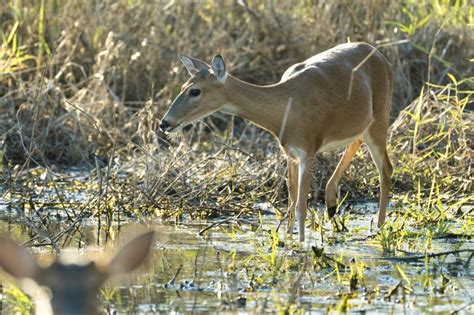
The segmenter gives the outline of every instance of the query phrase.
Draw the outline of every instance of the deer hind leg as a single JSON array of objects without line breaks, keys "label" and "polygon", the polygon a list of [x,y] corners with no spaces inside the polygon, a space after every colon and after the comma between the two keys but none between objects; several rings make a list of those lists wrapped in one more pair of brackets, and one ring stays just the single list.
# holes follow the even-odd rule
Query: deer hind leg
[{"label": "deer hind leg", "polygon": [[325,193],[325,199],[329,220],[335,215],[337,208],[337,186],[342,175],[349,165],[357,151],[362,143],[362,139],[358,139],[347,146],[345,151],[334,172],[331,177],[327,183]]},{"label": "deer hind leg", "polygon": [[295,211],[297,199],[298,187],[298,167],[297,163],[290,158],[289,157],[287,162],[288,168],[288,177],[287,181],[288,191],[288,210],[287,214],[288,220],[287,231],[287,235],[291,236],[293,232],[294,228],[295,216]]},{"label": "deer hind leg", "polygon": [[388,155],[386,147],[387,128],[376,128],[375,126],[371,126],[367,134],[364,135],[364,139],[368,146],[370,153],[379,173],[380,185],[380,199],[379,204],[378,227],[380,227],[384,224],[385,220],[389,194],[391,187],[391,179],[393,168]]}]

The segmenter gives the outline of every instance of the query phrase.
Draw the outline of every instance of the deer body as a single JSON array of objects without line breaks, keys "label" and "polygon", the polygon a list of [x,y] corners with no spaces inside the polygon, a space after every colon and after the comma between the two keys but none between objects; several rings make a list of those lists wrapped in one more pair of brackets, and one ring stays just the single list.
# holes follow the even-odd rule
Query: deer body
[{"label": "deer body", "polygon": [[380,174],[381,187],[380,208],[378,222],[379,227],[384,223],[390,185],[392,169],[386,150],[386,141],[391,103],[392,83],[392,71],[384,56],[373,47],[364,43],[350,43],[340,45],[292,66],[284,73],[280,82],[272,85],[260,86],[244,82],[228,74],[222,57],[218,55],[214,57],[210,66],[199,60],[185,56],[179,56],[192,76],[190,80],[183,85],[182,91],[175,100],[164,117],[160,126],[164,130],[169,131],[218,110],[248,119],[277,137],[288,159],[289,219],[289,231],[293,230],[295,208],[299,226],[299,239],[304,242],[304,225],[307,209],[307,198],[312,175],[307,163],[315,154],[347,146],[346,150],[334,173],[326,186],[326,201],[329,217],[334,216],[337,205],[337,198],[336,194],[338,181],[349,164],[363,140],[366,142]]}]

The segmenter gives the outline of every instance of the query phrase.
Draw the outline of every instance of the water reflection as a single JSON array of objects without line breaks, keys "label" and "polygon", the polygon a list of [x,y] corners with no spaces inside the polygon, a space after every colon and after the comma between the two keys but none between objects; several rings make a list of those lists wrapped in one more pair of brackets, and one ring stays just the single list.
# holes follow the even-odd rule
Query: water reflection
[{"label": "water reflection", "polygon": [[[268,232],[277,225],[274,215],[263,216],[265,227],[256,231],[249,225],[221,226],[201,236],[197,233],[209,223],[184,222],[180,225],[154,220],[140,223],[132,222],[113,225],[108,233],[99,229],[96,220],[85,220],[56,240],[60,248],[69,247],[74,254],[104,257],[104,249],[114,244],[110,239],[120,242],[127,238],[128,232],[147,227],[154,227],[157,232],[157,239],[153,252],[150,265],[127,277],[119,283],[108,283],[102,291],[101,298],[106,312],[112,314],[171,312],[186,312],[205,313],[225,310],[251,313],[283,309],[290,298],[295,298],[298,307],[315,312],[325,311],[340,302],[342,296],[349,293],[348,282],[350,270],[341,270],[338,277],[332,268],[321,269],[313,268],[313,254],[291,254],[288,248],[277,248],[282,265],[276,276],[270,276],[271,270],[262,257],[271,254]],[[365,263],[364,284],[350,300],[351,310],[378,312],[403,311],[408,304],[412,310],[427,311],[440,311],[457,309],[472,301],[474,282],[473,262],[461,267],[455,256],[437,260],[428,269],[433,282],[440,281],[442,273],[456,285],[443,295],[425,291],[422,283],[411,283],[416,295],[398,293],[395,298],[387,298],[387,294],[403,279],[394,265],[400,264],[407,276],[418,282],[427,271],[423,262],[406,264],[381,259],[381,249],[372,242],[364,240],[367,235],[371,216],[356,212],[349,218],[348,229],[354,232],[349,235],[337,235],[325,245],[325,251],[336,258],[341,257],[345,265],[353,257]],[[24,225],[24,219],[19,220],[15,213],[2,207],[0,211],[0,232],[31,245],[40,243],[34,226]],[[472,240],[459,241],[433,240],[432,251],[439,251],[457,248],[472,248]],[[47,261],[55,254],[54,246],[33,246],[32,250]],[[51,220],[47,228],[50,234],[67,229],[68,225]],[[292,292],[291,287],[306,262],[306,266],[297,291]],[[313,244],[318,242],[317,233],[312,232]],[[405,304],[400,299],[403,295],[407,299]],[[339,237],[345,241],[333,241]]]}]

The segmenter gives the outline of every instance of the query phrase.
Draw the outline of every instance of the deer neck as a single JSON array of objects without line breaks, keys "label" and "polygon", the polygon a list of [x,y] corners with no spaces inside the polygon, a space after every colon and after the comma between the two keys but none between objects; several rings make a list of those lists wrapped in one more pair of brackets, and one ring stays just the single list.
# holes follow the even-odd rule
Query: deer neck
[{"label": "deer neck", "polygon": [[280,130],[284,117],[289,97],[283,88],[281,83],[273,85],[264,86],[260,86],[248,83],[228,75],[225,85],[227,104],[220,110],[226,113],[238,116],[247,119],[278,137]]}]

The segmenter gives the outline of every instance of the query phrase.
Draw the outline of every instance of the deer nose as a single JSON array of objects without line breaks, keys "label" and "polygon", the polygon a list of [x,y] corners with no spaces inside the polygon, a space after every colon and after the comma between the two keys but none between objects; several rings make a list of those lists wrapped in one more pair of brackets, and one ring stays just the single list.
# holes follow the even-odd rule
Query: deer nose
[{"label": "deer nose", "polygon": [[167,129],[170,129],[170,125],[167,121],[163,120],[160,124],[159,128],[163,131],[167,131]]}]

